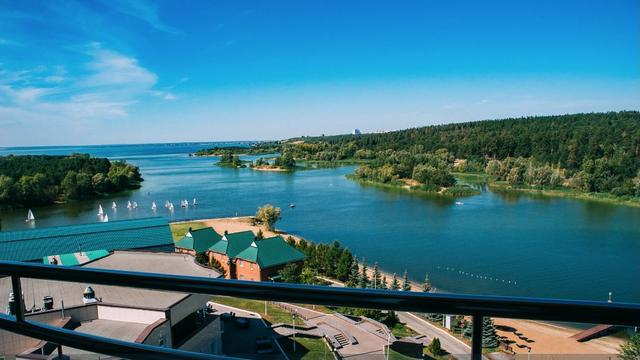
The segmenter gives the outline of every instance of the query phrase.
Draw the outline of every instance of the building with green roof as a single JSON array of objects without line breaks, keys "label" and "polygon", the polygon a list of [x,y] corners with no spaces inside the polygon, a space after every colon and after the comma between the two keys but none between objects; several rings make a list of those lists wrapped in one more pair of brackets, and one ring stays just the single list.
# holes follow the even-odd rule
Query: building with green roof
[{"label": "building with green roof", "polygon": [[190,228],[182,238],[176,242],[175,247],[177,252],[188,253],[195,256],[198,253],[206,252],[212,246],[220,242],[222,236],[217,233],[212,227],[207,227],[195,230]]},{"label": "building with green roof", "polygon": [[[147,218],[64,226],[50,227],[19,231],[0,232],[0,260],[17,261],[35,261],[42,262],[44,257],[61,254],[85,253],[98,250],[104,250],[109,251],[131,249],[141,249],[159,251],[173,251],[173,240],[167,219],[159,217]],[[73,262],[70,256],[65,256],[69,261]]]},{"label": "building with green roof", "polygon": [[208,250],[210,261],[217,261],[225,271],[226,278],[248,280],[263,281],[273,279],[283,267],[290,263],[303,263],[305,255],[286,242],[281,236],[277,236],[265,239],[257,239],[252,230],[235,233],[226,233],[220,237],[219,241],[210,246]]}]

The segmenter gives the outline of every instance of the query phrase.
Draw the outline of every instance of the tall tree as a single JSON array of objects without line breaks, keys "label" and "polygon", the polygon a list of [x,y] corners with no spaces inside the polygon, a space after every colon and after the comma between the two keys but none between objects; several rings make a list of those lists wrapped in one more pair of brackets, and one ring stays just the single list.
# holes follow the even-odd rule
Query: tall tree
[{"label": "tall tree", "polygon": [[370,280],[368,274],[368,268],[365,260],[363,257],[362,262],[361,269],[361,273],[358,286],[361,288],[368,288],[370,284]]},{"label": "tall tree", "polygon": [[422,285],[422,291],[424,292],[428,292],[431,290],[431,286],[428,273],[425,273],[425,279]]},{"label": "tall tree", "polygon": [[411,283],[408,277],[408,273],[406,269],[403,276],[402,290],[405,291],[411,291]]},{"label": "tall tree", "polygon": [[378,264],[379,263],[375,262],[373,268],[373,272],[371,281],[374,288],[381,288],[382,286],[382,281],[381,274],[379,270]]},{"label": "tall tree", "polygon": [[400,284],[397,277],[395,273],[394,273],[392,278],[391,289],[392,290],[400,290]]},{"label": "tall tree", "polygon": [[266,204],[258,209],[256,213],[255,218],[262,223],[266,225],[268,230],[273,230],[276,222],[280,219],[281,211],[280,207],[274,207],[270,204]]}]

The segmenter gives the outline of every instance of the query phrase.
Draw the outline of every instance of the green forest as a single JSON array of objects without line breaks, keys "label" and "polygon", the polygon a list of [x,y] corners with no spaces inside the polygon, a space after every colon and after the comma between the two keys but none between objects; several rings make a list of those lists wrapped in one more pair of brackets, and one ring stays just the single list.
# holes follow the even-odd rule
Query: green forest
[{"label": "green forest", "polygon": [[[384,183],[413,180],[414,186],[430,188],[455,188],[454,173],[484,173],[495,183],[508,185],[513,188],[562,189],[588,193],[603,193],[622,198],[635,199],[640,196],[640,113],[635,111],[594,113],[516,118],[430,126],[383,133],[296,138],[278,143],[278,151],[292,155],[297,161],[326,161],[331,162],[362,161],[366,163],[357,170],[353,177]],[[273,143],[262,145],[273,147]]]},{"label": "green forest", "polygon": [[74,154],[67,156],[32,155],[16,156],[12,155],[0,157],[0,205],[22,206],[33,205],[43,205],[71,199],[85,199],[105,194],[116,193],[124,190],[139,188],[143,179],[137,167],[122,161],[112,162],[105,158],[94,158],[87,154]]}]

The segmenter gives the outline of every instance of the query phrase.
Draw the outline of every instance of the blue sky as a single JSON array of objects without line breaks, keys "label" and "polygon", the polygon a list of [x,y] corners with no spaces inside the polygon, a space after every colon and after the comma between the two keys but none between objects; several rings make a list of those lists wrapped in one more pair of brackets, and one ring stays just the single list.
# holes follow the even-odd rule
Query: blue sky
[{"label": "blue sky", "polygon": [[380,131],[449,122],[543,114],[640,109],[640,2],[636,0],[586,1],[304,1],[137,1],[115,0],[85,1],[0,1],[0,146],[274,139],[303,135],[346,133],[357,127],[365,131]]}]

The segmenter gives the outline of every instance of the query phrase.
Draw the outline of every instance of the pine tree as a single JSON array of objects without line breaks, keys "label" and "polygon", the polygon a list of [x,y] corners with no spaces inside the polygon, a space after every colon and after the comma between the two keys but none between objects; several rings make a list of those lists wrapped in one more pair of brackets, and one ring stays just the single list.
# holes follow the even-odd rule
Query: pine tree
[{"label": "pine tree", "polygon": [[430,285],[429,277],[428,273],[425,273],[425,278],[424,282],[422,286],[422,291],[425,292],[430,292],[431,288],[431,283]]},{"label": "pine tree", "polygon": [[411,291],[411,284],[408,278],[408,274],[406,269],[403,276],[403,280],[402,289],[404,291]]},{"label": "pine tree", "polygon": [[428,349],[433,355],[438,356],[440,355],[442,351],[440,341],[438,337],[434,337],[431,343],[429,344]]},{"label": "pine tree", "polygon": [[391,286],[391,290],[400,290],[400,286],[399,282],[395,273],[393,275]]},{"label": "pine tree", "polygon": [[483,317],[483,327],[482,346],[485,348],[496,348],[499,344],[494,324],[493,320],[489,317]]},{"label": "pine tree", "polygon": [[358,286],[361,288],[368,288],[370,284],[370,280],[368,276],[368,270],[365,259],[363,258],[362,262],[362,266],[361,273]]},{"label": "pine tree", "polygon": [[428,319],[429,320],[433,322],[442,322],[443,320],[443,315],[441,314],[436,314],[432,313],[426,315]]},{"label": "pine tree", "polygon": [[372,283],[374,288],[380,288],[382,287],[381,276],[377,262],[375,264],[374,262],[373,272]]},{"label": "pine tree", "polygon": [[472,321],[470,320],[466,321],[462,331],[462,335],[465,337],[470,339],[472,336],[473,331],[472,326]]},{"label": "pine tree", "polygon": [[360,282],[360,273],[359,266],[357,258],[354,258],[353,261],[350,274],[349,276],[349,280],[347,282],[347,286],[352,287],[357,287]]},{"label": "pine tree", "polygon": [[384,290],[388,289],[388,285],[386,276],[383,276],[382,279],[381,286],[380,284],[380,289],[386,289]]}]

